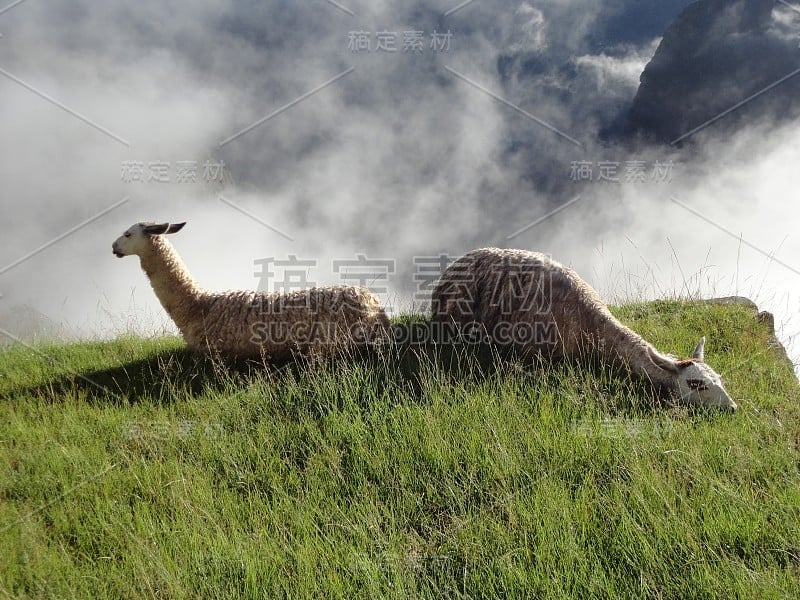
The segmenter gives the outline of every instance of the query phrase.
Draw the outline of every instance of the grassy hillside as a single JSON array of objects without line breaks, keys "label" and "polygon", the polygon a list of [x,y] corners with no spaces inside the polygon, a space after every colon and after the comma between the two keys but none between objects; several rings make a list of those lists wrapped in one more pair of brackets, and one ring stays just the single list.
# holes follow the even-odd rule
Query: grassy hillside
[{"label": "grassy hillside", "polygon": [[223,365],[184,354],[180,339],[121,339],[111,342],[12,348],[0,354],[0,595],[14,597],[172,598],[285,597],[482,597],[791,598],[800,590],[800,396],[792,368],[768,345],[770,331],[745,307],[661,302],[622,307],[614,313],[664,351],[687,355],[701,335],[708,335],[707,360],[724,378],[741,411],[727,415],[655,407],[646,390],[609,371],[488,361],[476,353],[439,354],[430,348],[405,348],[352,363],[275,371],[247,364]]}]

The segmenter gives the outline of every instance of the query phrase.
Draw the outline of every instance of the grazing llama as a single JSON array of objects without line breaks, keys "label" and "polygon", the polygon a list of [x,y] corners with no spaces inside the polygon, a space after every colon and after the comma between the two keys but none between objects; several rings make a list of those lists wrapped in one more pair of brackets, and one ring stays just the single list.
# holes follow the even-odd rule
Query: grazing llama
[{"label": "grazing llama", "polygon": [[621,366],[653,384],[660,393],[687,404],[734,410],[738,407],[728,395],[718,374],[704,362],[705,337],[698,343],[691,358],[682,360],[663,354],[613,316],[594,289],[579,277],[577,273],[542,254],[523,250],[486,248],[471,251],[451,264],[443,273],[432,294],[433,323],[454,323],[463,329],[478,328],[491,342],[512,347],[522,354],[537,353],[551,359],[597,358],[607,364]]}]

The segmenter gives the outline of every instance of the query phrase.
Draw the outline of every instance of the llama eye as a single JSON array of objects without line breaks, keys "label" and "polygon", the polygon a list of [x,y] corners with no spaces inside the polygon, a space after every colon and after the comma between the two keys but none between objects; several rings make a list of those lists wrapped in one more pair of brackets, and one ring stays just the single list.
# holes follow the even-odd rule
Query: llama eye
[{"label": "llama eye", "polygon": [[124,237],[128,238],[131,237],[131,233],[129,232],[125,232],[124,235]]}]

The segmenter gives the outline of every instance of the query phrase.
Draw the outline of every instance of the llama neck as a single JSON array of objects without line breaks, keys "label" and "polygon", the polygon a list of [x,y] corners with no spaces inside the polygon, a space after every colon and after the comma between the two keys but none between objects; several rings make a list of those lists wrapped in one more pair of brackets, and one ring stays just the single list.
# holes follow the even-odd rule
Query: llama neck
[{"label": "llama neck", "polygon": [[604,357],[609,362],[625,367],[635,374],[659,386],[670,389],[674,386],[674,377],[670,372],[656,364],[651,355],[657,357],[665,363],[674,361],[664,355],[642,337],[609,314],[610,319],[606,321],[601,339]]},{"label": "llama neck", "polygon": [[204,292],[195,282],[174,247],[162,236],[155,236],[150,239],[150,250],[140,256],[140,264],[161,304],[178,327],[182,333],[192,320],[199,306],[201,298]]}]

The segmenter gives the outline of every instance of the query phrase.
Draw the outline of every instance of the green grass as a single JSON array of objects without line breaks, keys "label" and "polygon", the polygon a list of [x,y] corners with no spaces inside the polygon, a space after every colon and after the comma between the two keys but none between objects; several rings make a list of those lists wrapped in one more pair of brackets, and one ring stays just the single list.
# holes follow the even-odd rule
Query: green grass
[{"label": "green grass", "polygon": [[124,338],[109,342],[10,347],[0,354],[0,595],[13,597],[170,598],[288,597],[641,598],[794,598],[800,588],[800,394],[791,366],[768,347],[769,331],[744,307],[658,302],[622,307],[615,314],[663,350],[686,356],[702,334],[708,336],[707,361],[726,378],[728,390],[742,408],[734,416],[659,407],[644,387],[609,371],[489,360],[479,353],[405,347],[343,363],[277,370],[246,363],[227,365],[185,354],[181,340]]}]

